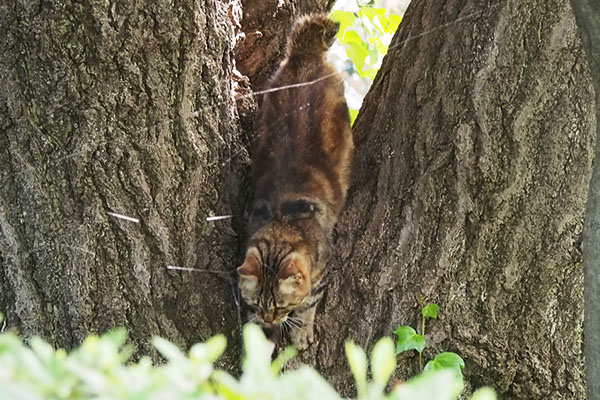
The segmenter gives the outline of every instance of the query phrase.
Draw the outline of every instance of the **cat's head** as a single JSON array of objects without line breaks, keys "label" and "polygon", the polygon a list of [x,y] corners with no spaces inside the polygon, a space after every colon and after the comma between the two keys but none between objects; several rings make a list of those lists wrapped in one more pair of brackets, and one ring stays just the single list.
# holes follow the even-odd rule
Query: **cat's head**
[{"label": "cat's head", "polygon": [[258,240],[252,240],[246,254],[243,264],[237,269],[240,280],[240,291],[245,301],[255,314],[255,320],[264,326],[283,323],[291,312],[303,304],[309,297],[311,290],[311,257],[304,251],[279,237],[264,237]]}]

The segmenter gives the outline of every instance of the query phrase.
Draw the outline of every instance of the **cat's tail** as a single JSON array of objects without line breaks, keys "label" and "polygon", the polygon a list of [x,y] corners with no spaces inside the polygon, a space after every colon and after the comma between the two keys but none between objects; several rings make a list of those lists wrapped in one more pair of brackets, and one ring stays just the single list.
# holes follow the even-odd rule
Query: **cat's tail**
[{"label": "cat's tail", "polygon": [[326,52],[333,43],[336,35],[339,29],[339,23],[333,21],[323,14],[307,14],[296,19],[293,26],[287,42],[287,54],[288,58],[295,57],[309,58],[320,57]]}]

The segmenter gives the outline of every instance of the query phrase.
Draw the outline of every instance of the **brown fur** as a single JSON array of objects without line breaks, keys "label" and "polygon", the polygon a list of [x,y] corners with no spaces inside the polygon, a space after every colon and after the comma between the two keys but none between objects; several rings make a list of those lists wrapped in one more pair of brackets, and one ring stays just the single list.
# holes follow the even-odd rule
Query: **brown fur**
[{"label": "brown fur", "polygon": [[[283,324],[292,327],[291,340],[301,350],[313,341],[313,325],[315,309],[325,287],[326,265],[331,253],[330,239],[334,225],[345,201],[353,146],[348,111],[344,97],[342,80],[325,58],[325,52],[332,43],[338,28],[337,24],[322,15],[312,15],[298,18],[288,39],[287,56],[270,82],[270,88],[282,88],[268,93],[264,99],[253,151],[253,187],[254,199],[250,224],[251,237],[244,263],[239,269],[241,295],[255,312],[257,321],[266,326]],[[288,85],[308,84],[283,88]]]}]

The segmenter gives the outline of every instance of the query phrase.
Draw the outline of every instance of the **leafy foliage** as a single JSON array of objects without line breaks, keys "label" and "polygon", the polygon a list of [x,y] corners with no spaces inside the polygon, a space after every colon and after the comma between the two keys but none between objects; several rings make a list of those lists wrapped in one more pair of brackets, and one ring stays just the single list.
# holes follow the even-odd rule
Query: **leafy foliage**
[{"label": "leafy foliage", "polygon": [[[421,308],[422,322],[422,334],[418,334],[411,326],[400,326],[394,331],[397,337],[396,354],[400,354],[406,351],[415,350],[419,353],[419,362],[421,370],[423,370],[422,363],[422,353],[426,346],[425,331],[425,326],[426,318],[432,318],[437,319],[439,308],[437,304],[431,303]],[[462,370],[465,365],[463,359],[457,354],[450,352],[444,352],[439,354],[432,360],[427,363],[425,367],[425,372],[445,370],[452,370],[458,373],[456,375],[462,378]]]},{"label": "leafy foliage", "polygon": [[[356,74],[368,81],[372,81],[380,67],[383,58],[386,54],[393,35],[402,18],[382,8],[367,6],[360,6],[357,12],[338,10],[331,11],[330,17],[341,24],[336,38],[345,51],[351,66],[347,71],[350,75]],[[350,120],[353,125],[359,111],[350,106]],[[361,102],[364,93],[360,97]]]},{"label": "leafy foliage", "polygon": [[[293,370],[282,372],[283,367],[296,352],[290,348],[271,361],[274,345],[267,340],[259,327],[249,324],[243,331],[245,355],[239,379],[222,370],[216,369],[214,363],[226,349],[225,336],[218,335],[203,343],[195,344],[187,354],[166,339],[154,338],[152,343],[166,360],[165,364],[155,365],[146,356],[136,363],[130,362],[131,349],[126,345],[127,337],[125,329],[118,329],[101,336],[89,336],[78,349],[70,353],[60,349],[56,350],[39,338],[32,338],[27,346],[13,333],[0,333],[0,399],[22,400],[51,399],[115,399],[140,400],[161,399],[240,400],[259,399],[264,400],[343,399],[316,370],[306,366]],[[432,366],[431,370],[395,387],[386,395],[385,390],[396,366],[392,339],[384,338],[375,345],[370,357],[371,381],[368,377],[369,362],[363,349],[349,341],[346,345],[348,360],[356,380],[359,400],[457,399],[463,387],[462,379],[445,366],[445,361],[441,360]],[[492,391],[476,392],[474,399],[481,400],[496,399]]]},{"label": "leafy foliage", "polygon": [[330,15],[332,19],[340,23],[340,28],[336,39],[345,47],[347,55],[353,62],[355,68],[360,76],[374,79],[383,57],[387,52],[388,46],[394,33],[401,21],[401,17],[390,13],[382,8],[367,7],[362,7],[356,12],[337,10],[333,11]]}]

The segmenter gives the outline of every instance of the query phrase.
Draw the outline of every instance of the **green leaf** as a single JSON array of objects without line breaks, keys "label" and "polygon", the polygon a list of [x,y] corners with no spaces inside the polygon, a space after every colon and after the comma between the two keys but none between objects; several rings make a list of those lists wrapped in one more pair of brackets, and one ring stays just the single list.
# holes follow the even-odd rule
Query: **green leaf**
[{"label": "green leaf", "polygon": [[47,343],[38,337],[32,337],[29,341],[29,345],[38,358],[44,362],[48,363],[52,360],[54,353],[54,349]]},{"label": "green leaf", "polygon": [[113,364],[127,361],[133,353],[133,346],[129,345],[130,346],[125,345],[128,337],[127,330],[123,328],[116,328],[102,335],[99,339],[97,355],[100,365],[107,367]]},{"label": "green leaf", "polygon": [[369,53],[369,61],[368,66],[372,66],[376,64],[379,57],[379,55],[378,51],[375,46],[371,45],[370,43],[366,43]]},{"label": "green leaf", "polygon": [[411,350],[415,350],[419,352],[422,352],[426,345],[425,338],[421,335],[417,334],[413,328],[409,326],[401,326],[396,329],[395,333],[397,337],[396,355],[406,351]]},{"label": "green leaf", "polygon": [[373,8],[373,10],[377,16],[379,20],[383,23],[387,23],[389,21],[387,17],[388,13],[386,9],[384,8]]},{"label": "green leaf", "polygon": [[243,393],[244,390],[238,381],[233,377],[224,371],[218,370],[213,373],[212,379],[214,380],[218,393],[226,399],[229,400],[243,400],[247,398]]},{"label": "green leaf", "polygon": [[[304,400],[322,399],[325,400],[343,400],[333,388],[317,371],[307,366],[303,366],[298,369],[287,372],[279,378],[279,391],[270,393],[269,399]],[[265,397],[253,397],[253,399],[265,399]],[[245,396],[244,399],[252,399],[248,396]]]},{"label": "green leaf", "polygon": [[257,388],[262,385],[265,385],[273,379],[275,375],[271,369],[271,356],[275,347],[273,343],[268,341],[260,327],[254,324],[249,324],[243,329],[244,349],[245,356],[243,362],[244,382]]},{"label": "green leaf", "polygon": [[358,110],[353,109],[349,109],[350,117],[350,123],[352,127],[356,119],[358,114]]},{"label": "green leaf", "polygon": [[226,348],[227,344],[227,340],[225,336],[221,334],[212,337],[205,342],[208,352],[207,357],[208,361],[213,362],[219,358],[224,352]]},{"label": "green leaf", "polygon": [[52,381],[52,376],[45,366],[33,351],[26,347],[21,347],[17,353],[20,370],[21,369],[26,372],[36,383],[44,385],[50,385]]},{"label": "green leaf", "polygon": [[496,394],[494,390],[488,387],[484,387],[479,389],[473,394],[471,400],[496,400],[497,398]]},{"label": "green leaf", "polygon": [[456,371],[460,374],[462,374],[461,370],[465,365],[463,360],[460,356],[455,353],[451,352],[444,352],[439,354],[432,360],[427,363],[424,370],[427,371],[433,371],[445,369],[452,369]]},{"label": "green leaf", "polygon": [[275,374],[280,373],[287,363],[292,359],[298,354],[298,350],[291,346],[286,348],[280,353],[279,353],[275,360],[271,364],[271,371]]},{"label": "green leaf", "polygon": [[389,27],[392,33],[396,31],[398,28],[398,27],[402,20],[402,17],[398,15],[390,14],[389,16],[389,20],[390,22]]},{"label": "green leaf", "polygon": [[365,64],[366,57],[369,55],[369,51],[367,47],[361,42],[360,44],[352,42],[353,43],[347,43],[346,48],[346,52],[348,56],[353,62],[355,66],[359,72],[362,70]]},{"label": "green leaf", "polygon": [[345,342],[345,348],[346,356],[357,385],[358,396],[361,397],[366,390],[367,386],[367,358],[363,349],[351,340]]},{"label": "green leaf", "polygon": [[226,347],[227,341],[224,335],[216,335],[204,343],[198,343],[192,346],[189,353],[190,359],[198,364],[208,363],[212,363],[222,355]]},{"label": "green leaf", "polygon": [[381,9],[369,8],[363,8],[363,14],[367,17],[369,21],[369,25],[371,29],[369,29],[370,36],[375,36],[375,35],[379,36],[384,35],[386,31],[382,19],[387,23],[387,18],[385,18],[385,10]]},{"label": "green leaf", "polygon": [[448,370],[442,370],[423,373],[396,387],[389,395],[388,400],[407,400],[424,399],[447,400],[456,400],[462,391],[464,385],[462,379],[453,372]]},{"label": "green leaf", "polygon": [[378,55],[385,55],[387,52],[388,45],[384,44],[380,37],[374,36],[376,37],[373,37],[369,38],[369,43],[373,45]]},{"label": "green leaf", "polygon": [[329,17],[334,21],[339,22],[340,26],[337,36],[338,40],[341,42],[348,27],[353,26],[357,17],[351,12],[339,10],[335,10],[330,13]]},{"label": "green leaf", "polygon": [[401,16],[389,13],[387,13],[385,17],[379,17],[385,31],[392,34],[396,31],[399,25],[402,20]]},{"label": "green leaf", "polygon": [[375,11],[372,7],[364,7],[360,9],[359,14],[360,15],[362,15],[368,18],[370,22],[373,22],[373,20],[376,16],[377,15]]},{"label": "green leaf", "polygon": [[186,358],[185,356],[177,346],[169,341],[160,337],[155,336],[152,340],[153,345],[163,357],[172,362],[180,361]]},{"label": "green leaf", "polygon": [[394,350],[394,345],[392,339],[388,337],[386,337],[379,340],[374,347],[371,354],[371,368],[373,380],[383,388],[387,385],[388,381],[395,369],[396,365]]},{"label": "green leaf", "polygon": [[364,41],[360,35],[355,31],[354,30],[350,30],[345,32],[343,39],[343,43],[347,44],[352,43],[363,45],[364,45]]},{"label": "green leaf", "polygon": [[21,339],[13,333],[4,333],[0,335],[0,357],[4,353],[10,353],[22,345]]},{"label": "green leaf", "polygon": [[431,303],[427,305],[422,309],[422,314],[423,316],[432,318],[436,319],[438,314],[439,308],[438,304]]},{"label": "green leaf", "polygon": [[112,343],[117,347],[122,346],[126,341],[128,336],[126,328],[116,328],[106,333],[101,336],[101,340],[107,340]]},{"label": "green leaf", "polygon": [[373,68],[370,68],[362,70],[360,74],[362,78],[366,77],[372,80],[375,78],[378,71],[378,69]]}]

